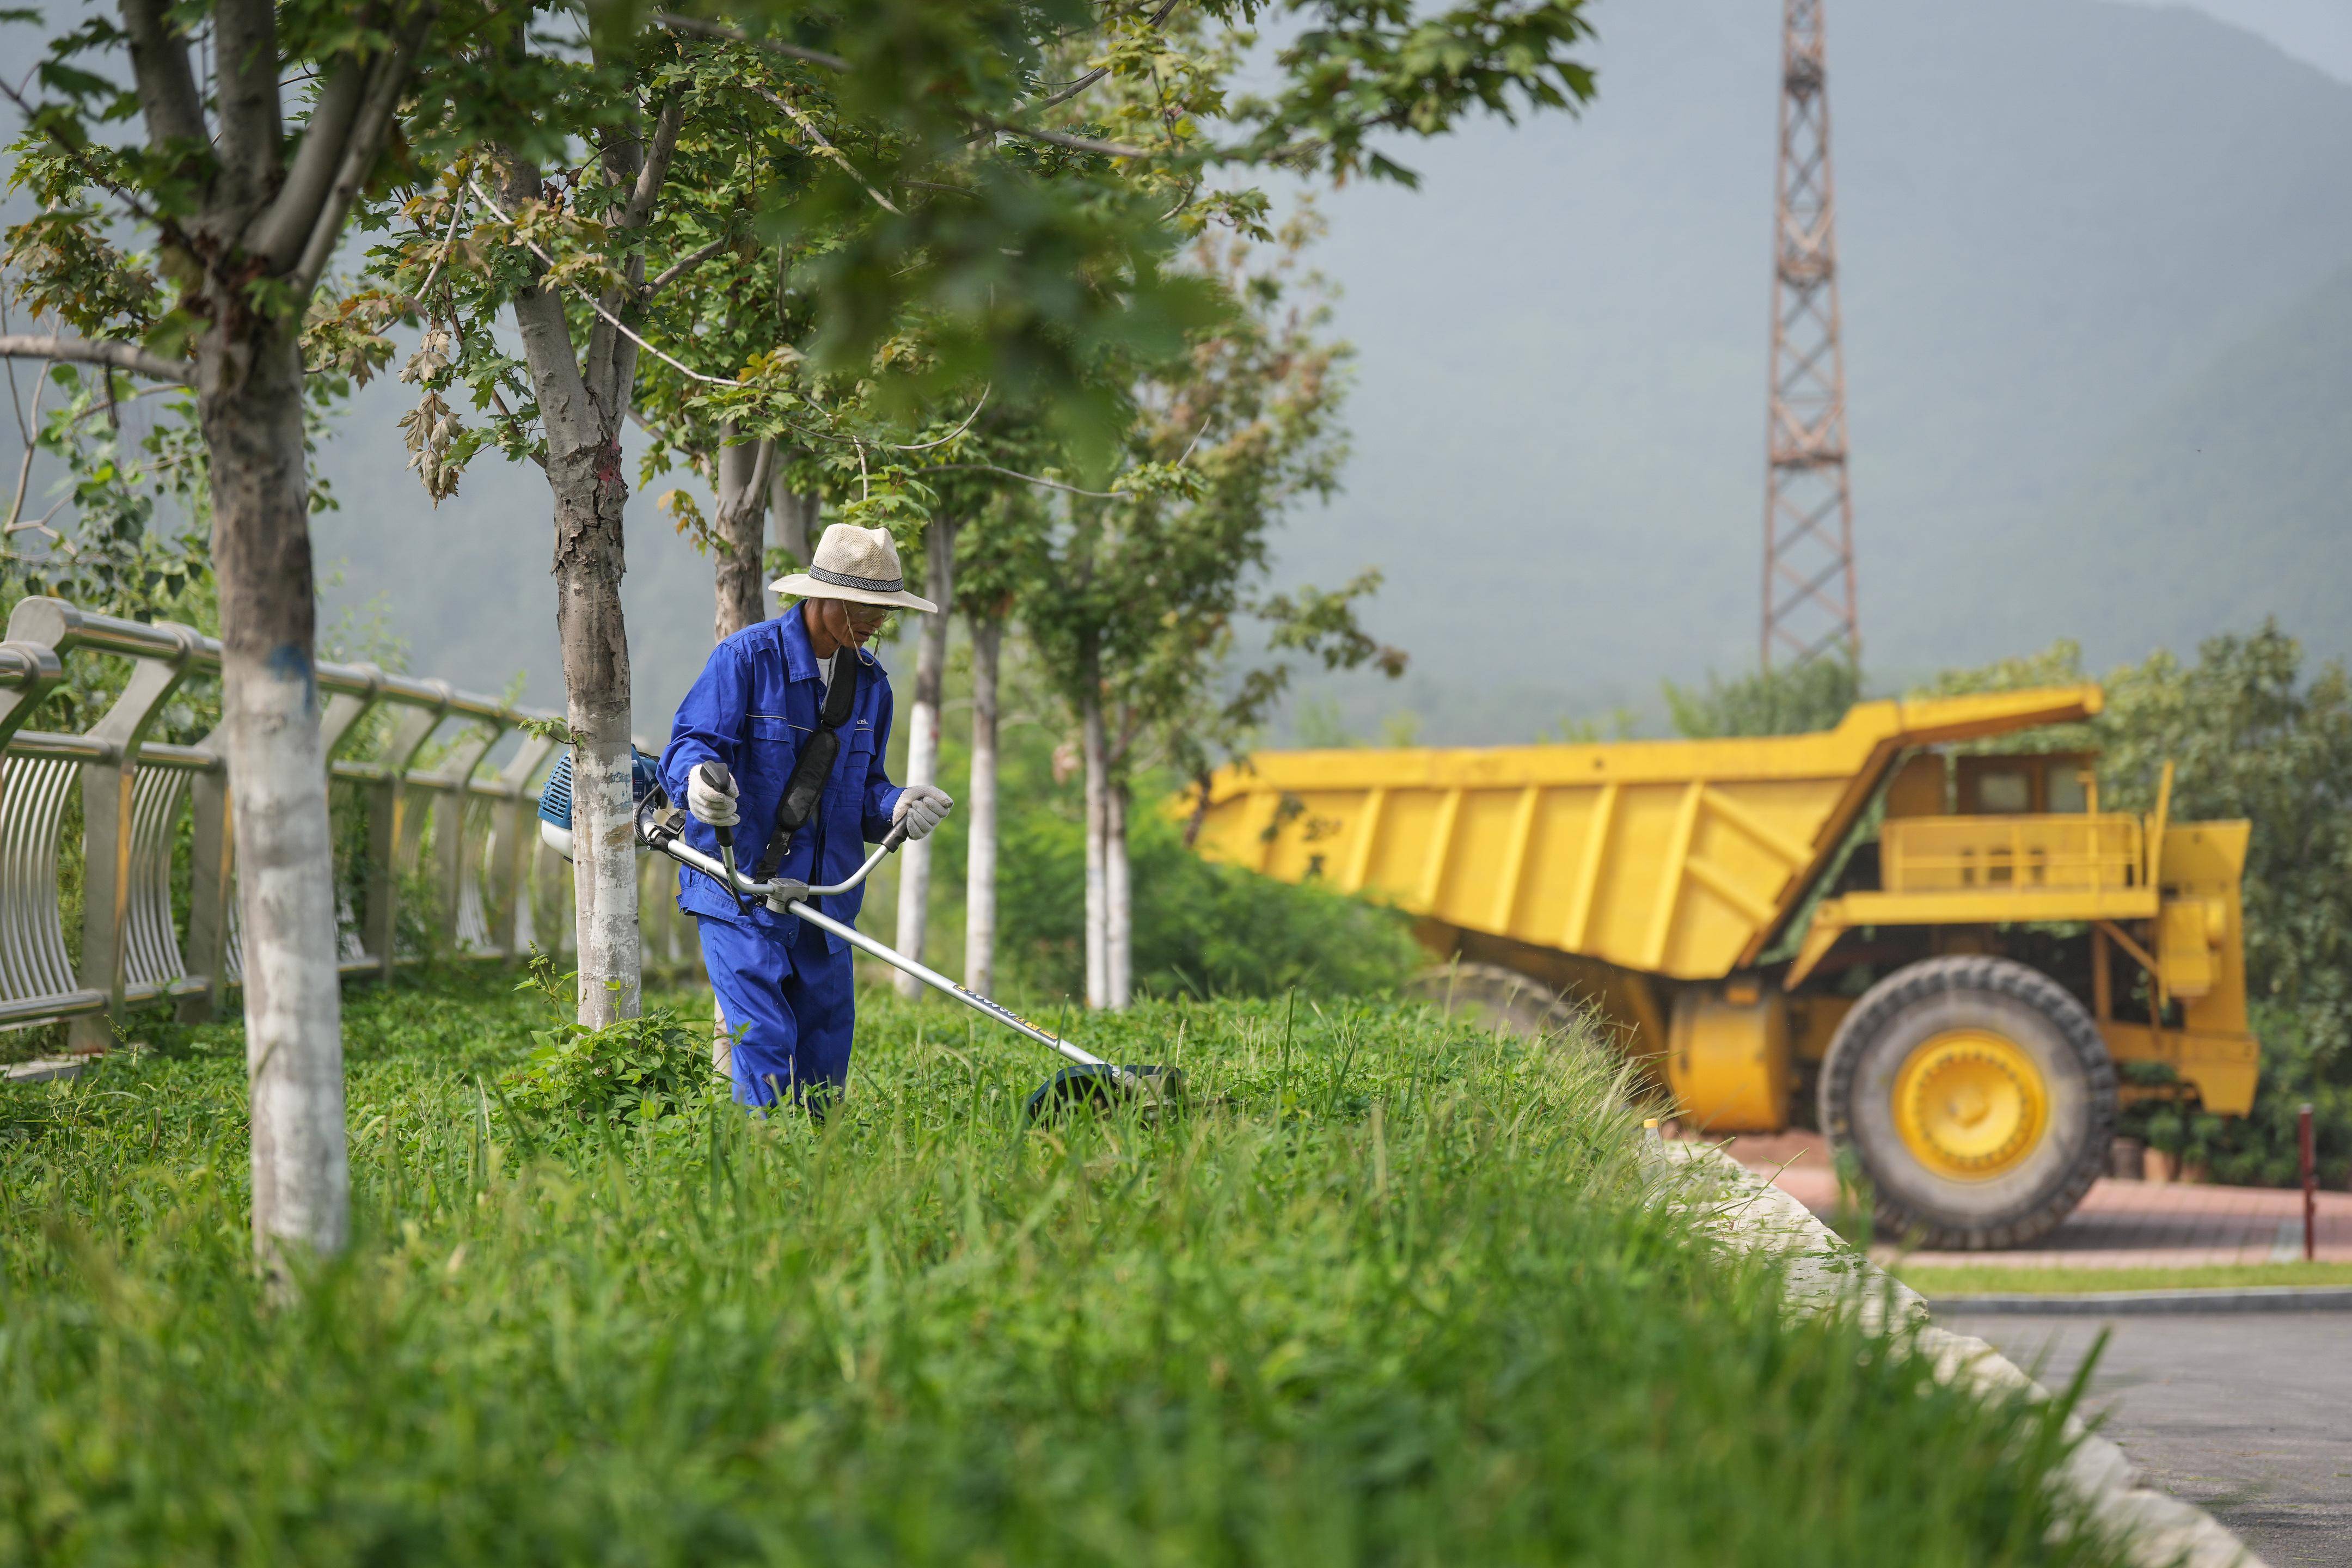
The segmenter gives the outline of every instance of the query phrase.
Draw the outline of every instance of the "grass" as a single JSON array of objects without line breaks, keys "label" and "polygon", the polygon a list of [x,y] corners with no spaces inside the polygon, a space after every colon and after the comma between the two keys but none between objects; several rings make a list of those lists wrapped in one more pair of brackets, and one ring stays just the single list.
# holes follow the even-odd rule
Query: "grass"
[{"label": "grass", "polygon": [[228,1026],[163,1034],[153,1055],[0,1100],[0,1561],[50,1563],[1096,1563],[2105,1564],[2121,1560],[2051,1500],[2063,1404],[1981,1403],[1941,1385],[1908,1340],[1868,1335],[1847,1315],[1790,1318],[1769,1265],[1725,1258],[1643,1196],[1633,1113],[1612,1093],[1612,1061],[1582,1041],[1524,1045],[1379,1003],[1162,1005],[1081,1030],[1119,1060],[1178,1059],[1192,1079],[1188,1110],[1024,1129],[1016,1105],[1050,1064],[943,1011],[869,994],[851,1098],[824,1127],[698,1108],[649,1124],[510,1120],[492,1089],[528,1048],[537,1004],[480,975],[352,994],[347,1016],[355,1245],[275,1309],[247,1266],[240,1041]]},{"label": "grass", "polygon": [[1927,1297],[2006,1292],[2063,1294],[2126,1290],[2352,1285],[2352,1263],[2292,1261],[2284,1263],[2182,1268],[2050,1268],[1987,1266],[1894,1266],[1892,1272]]}]

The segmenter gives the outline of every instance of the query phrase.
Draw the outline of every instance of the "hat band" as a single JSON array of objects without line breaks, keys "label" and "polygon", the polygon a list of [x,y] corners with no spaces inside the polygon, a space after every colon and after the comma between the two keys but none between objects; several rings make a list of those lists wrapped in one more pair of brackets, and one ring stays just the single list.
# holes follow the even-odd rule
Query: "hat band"
[{"label": "hat band", "polygon": [[863,577],[811,565],[807,574],[818,581],[832,585],[854,588],[870,592],[897,593],[903,591],[903,576],[884,579]]}]

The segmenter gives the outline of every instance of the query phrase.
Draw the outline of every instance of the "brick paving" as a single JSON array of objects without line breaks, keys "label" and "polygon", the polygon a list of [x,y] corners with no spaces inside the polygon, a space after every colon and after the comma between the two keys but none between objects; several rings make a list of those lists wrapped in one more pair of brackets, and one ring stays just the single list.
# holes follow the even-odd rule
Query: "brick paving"
[{"label": "brick paving", "polygon": [[[2080,1206],[2050,1236],[2032,1247],[2003,1252],[1913,1252],[1908,1258],[1917,1264],[1956,1263],[2079,1268],[2179,1268],[2294,1261],[2302,1257],[2302,1194],[2297,1190],[2102,1179],[2095,1183]],[[1788,1133],[1730,1139],[1727,1152],[1827,1219],[1837,1206],[1836,1181],[1819,1134]],[[2323,1191],[2317,1194],[2317,1259],[2352,1263],[2352,1193]]]}]

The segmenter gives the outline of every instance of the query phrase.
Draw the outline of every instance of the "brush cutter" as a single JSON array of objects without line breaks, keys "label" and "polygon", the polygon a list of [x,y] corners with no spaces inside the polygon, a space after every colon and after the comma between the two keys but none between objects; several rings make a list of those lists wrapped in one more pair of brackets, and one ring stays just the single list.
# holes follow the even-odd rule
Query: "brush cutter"
[{"label": "brush cutter", "polygon": [[1075,1107],[1106,1108],[1124,1101],[1163,1108],[1181,1094],[1181,1070],[1162,1065],[1126,1065],[1110,1063],[1015,1015],[1013,1011],[815,909],[811,900],[856,889],[906,840],[903,824],[897,825],[855,871],[839,883],[819,887],[783,878],[757,881],[736,868],[731,843],[723,843],[724,862],[703,853],[682,840],[687,816],[656,788],[639,802],[636,816],[638,842],[719,883],[742,909],[758,902],[829,932],[1015,1033],[1062,1056],[1069,1062],[1030,1096],[1025,1111],[1030,1119]]}]

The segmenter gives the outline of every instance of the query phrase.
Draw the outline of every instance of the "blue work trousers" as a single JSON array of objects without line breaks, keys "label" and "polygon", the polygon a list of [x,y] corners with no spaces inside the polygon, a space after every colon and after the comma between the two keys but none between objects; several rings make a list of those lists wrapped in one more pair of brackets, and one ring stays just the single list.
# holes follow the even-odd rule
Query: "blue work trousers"
[{"label": "blue work trousers", "polygon": [[762,1108],[783,1097],[817,1109],[845,1088],[852,1048],[855,1006],[853,951],[830,952],[821,931],[804,929],[789,947],[782,932],[703,916],[698,921],[706,968],[718,1000],[720,1024],[733,1040],[731,1073],[736,1101]]}]

